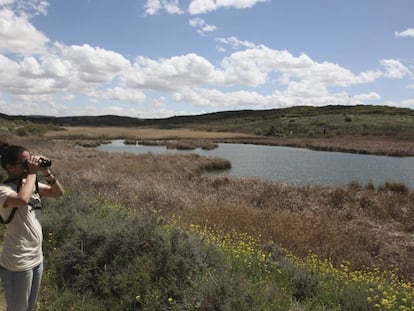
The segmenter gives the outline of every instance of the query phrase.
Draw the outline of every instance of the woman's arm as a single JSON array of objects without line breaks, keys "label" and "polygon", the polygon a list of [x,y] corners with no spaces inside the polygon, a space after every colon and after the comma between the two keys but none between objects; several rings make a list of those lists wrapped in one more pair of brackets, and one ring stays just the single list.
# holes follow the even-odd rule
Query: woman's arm
[{"label": "woman's arm", "polygon": [[61,184],[60,183],[49,170],[45,170],[47,171],[42,171],[43,175],[46,177],[46,181],[48,185],[39,190],[41,197],[57,198],[63,196],[64,192],[64,190]]},{"label": "woman's arm", "polygon": [[18,208],[26,206],[29,203],[30,199],[35,187],[36,178],[36,174],[29,174],[26,179],[26,181],[22,186],[19,192],[18,193],[14,192],[11,192],[7,197],[3,206],[4,207],[16,207]]}]

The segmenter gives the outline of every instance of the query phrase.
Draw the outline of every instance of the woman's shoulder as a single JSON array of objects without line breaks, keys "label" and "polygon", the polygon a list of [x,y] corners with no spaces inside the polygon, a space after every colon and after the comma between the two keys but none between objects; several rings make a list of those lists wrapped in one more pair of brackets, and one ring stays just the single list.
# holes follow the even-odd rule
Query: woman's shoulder
[{"label": "woman's shoulder", "polygon": [[16,188],[17,186],[13,184],[10,184],[2,182],[0,184],[0,198],[5,198],[11,194],[12,193],[16,192]]},{"label": "woman's shoulder", "polygon": [[0,192],[8,192],[15,191],[16,185],[11,183],[6,183],[3,181],[4,182],[0,182]]}]

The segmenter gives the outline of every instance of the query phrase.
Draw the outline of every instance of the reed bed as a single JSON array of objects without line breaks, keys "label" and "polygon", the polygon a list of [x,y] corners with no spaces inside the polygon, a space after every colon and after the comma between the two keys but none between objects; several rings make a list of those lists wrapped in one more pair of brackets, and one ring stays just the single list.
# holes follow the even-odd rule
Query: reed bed
[{"label": "reed bed", "polygon": [[213,142],[212,140],[202,139],[190,139],[168,140],[147,140],[149,139],[134,140],[128,139],[130,140],[124,140],[124,144],[135,145],[137,144],[151,146],[164,146],[168,149],[187,150],[194,150],[198,148],[205,150],[211,150],[217,148],[218,144]]},{"label": "reed bed", "polygon": [[54,167],[66,186],[85,188],[88,184],[88,191],[99,191],[127,206],[151,207],[170,217],[174,216],[188,224],[214,224],[225,230],[237,230],[255,236],[260,236],[263,242],[273,241],[298,256],[306,256],[309,250],[324,259],[330,259],[336,264],[346,261],[350,263],[352,269],[359,269],[368,266],[378,266],[384,269],[397,268],[400,275],[414,282],[414,192],[403,192],[388,188],[354,183],[344,188],[308,186],[296,187],[252,179],[239,179],[205,174],[206,169],[223,168],[228,167],[229,163],[220,159],[210,159],[193,154],[141,155],[106,153],[61,142],[29,143],[30,148],[47,154],[48,149],[54,161]]},{"label": "reed bed", "polygon": [[194,130],[182,128],[172,129],[139,128],[133,127],[110,126],[94,127],[80,126],[70,127],[63,127],[59,130],[49,130],[44,136],[48,138],[69,139],[123,139],[125,138],[138,140],[141,139],[151,139],[155,140],[160,139],[211,139],[220,139],[243,138],[255,137],[255,135],[239,133],[212,131]]},{"label": "reed bed", "polygon": [[244,143],[279,146],[286,146],[304,148],[315,150],[338,152],[342,152],[362,154],[370,154],[392,156],[402,157],[407,156],[414,156],[414,140],[407,138],[408,139],[382,136],[364,136],[358,135],[350,136],[343,135],[335,137],[282,137],[276,138],[270,137],[266,138],[232,139],[224,140],[227,142]]},{"label": "reed bed", "polygon": [[[108,297],[115,297],[119,303],[105,306],[111,310],[184,310],[218,310],[249,310],[248,306],[259,306],[258,310],[392,310],[397,307],[403,310],[412,310],[412,284],[398,281],[414,282],[414,193],[402,185],[388,184],[381,187],[352,183],[346,188],[308,186],[296,187],[252,179],[240,179],[205,174],[208,170],[229,165],[223,159],[202,157],[194,154],[139,155],[101,152],[69,142],[22,140],[18,142],[36,153],[52,157],[54,171],[67,189],[66,200],[48,206],[55,208],[45,214],[46,257],[51,268],[45,278],[45,289],[41,301],[41,310],[55,310],[49,304],[64,306],[76,298],[77,305],[73,310],[100,310]],[[219,250],[203,246],[199,240],[176,228],[182,227],[200,233],[220,246]],[[76,291],[60,297],[55,290],[59,287],[65,288],[70,285]],[[132,255],[143,250],[154,257],[139,260]],[[388,287],[380,275],[392,274]],[[110,269],[127,269],[113,276]],[[155,212],[155,216],[144,217],[145,211]],[[162,219],[173,219],[175,225],[171,226]],[[212,235],[210,230],[196,228],[215,228]],[[335,294],[338,288],[343,290],[340,295]],[[191,286],[184,290],[180,284]]]}]

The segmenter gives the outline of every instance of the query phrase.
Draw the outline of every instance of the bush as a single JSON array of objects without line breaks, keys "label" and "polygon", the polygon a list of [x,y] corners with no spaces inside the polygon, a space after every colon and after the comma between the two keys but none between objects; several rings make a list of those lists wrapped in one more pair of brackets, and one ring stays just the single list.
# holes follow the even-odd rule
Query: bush
[{"label": "bush", "polygon": [[411,310],[414,294],[413,289],[409,284],[398,281],[395,274],[375,270],[371,272],[351,271],[346,264],[336,269],[330,261],[320,259],[311,253],[305,258],[301,259],[272,243],[261,249],[258,239],[237,232],[227,233],[194,225],[184,229],[176,222],[168,222],[155,211],[136,208],[125,208],[120,204],[106,200],[104,196],[94,199],[69,190],[65,198],[46,202],[44,219],[46,271],[38,310],[112,310],[116,311],[145,310],[293,310],[294,306],[299,310],[375,310],[380,307],[386,310]]},{"label": "bush", "polygon": [[49,310],[68,309],[72,307],[76,310],[211,310],[248,310],[258,303],[258,296],[251,292],[259,290],[242,274],[229,270],[222,253],[215,245],[206,243],[204,237],[194,233],[190,234],[183,230],[176,224],[168,224],[156,212],[137,209],[126,209],[115,203],[109,203],[104,200],[96,201],[70,192],[64,199],[48,202],[44,219],[45,244],[44,244],[47,272],[45,289],[40,301],[40,310]]},{"label": "bush", "polygon": [[383,190],[387,190],[395,192],[401,194],[408,194],[409,192],[409,190],[407,186],[403,183],[397,182],[385,182],[384,186],[380,188]]},{"label": "bush", "polygon": [[29,135],[37,136],[41,136],[45,134],[48,130],[56,130],[60,129],[56,126],[52,125],[39,124],[35,124],[29,121],[24,122],[22,121],[21,123],[17,123],[12,130],[16,135],[21,136],[31,136]]}]

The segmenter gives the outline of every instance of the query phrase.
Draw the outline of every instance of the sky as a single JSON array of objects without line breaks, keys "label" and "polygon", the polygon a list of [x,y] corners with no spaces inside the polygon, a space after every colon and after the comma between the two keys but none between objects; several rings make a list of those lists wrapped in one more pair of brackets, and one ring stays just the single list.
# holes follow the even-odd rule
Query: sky
[{"label": "sky", "polygon": [[269,109],[296,106],[355,105],[385,105],[414,109],[414,0],[150,0],[0,0],[0,113],[12,115],[42,115],[59,116],[104,115],[108,114],[144,118],[162,118],[178,115],[195,115],[220,111],[248,109]]}]

